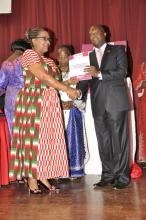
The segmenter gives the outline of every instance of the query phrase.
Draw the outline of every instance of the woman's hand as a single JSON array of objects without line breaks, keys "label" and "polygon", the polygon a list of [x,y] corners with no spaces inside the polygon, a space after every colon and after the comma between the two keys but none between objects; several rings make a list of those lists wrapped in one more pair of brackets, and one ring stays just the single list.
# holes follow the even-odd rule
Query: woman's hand
[{"label": "woman's hand", "polygon": [[63,100],[61,104],[63,109],[64,110],[68,110],[72,108],[73,106],[73,101],[69,101],[65,102]]},{"label": "woman's hand", "polygon": [[73,77],[63,82],[67,85],[74,85],[80,82],[79,81],[75,76],[73,79]]},{"label": "woman's hand", "polygon": [[0,95],[1,97],[4,93],[5,95],[5,89],[0,88]]},{"label": "woman's hand", "polygon": [[67,80],[69,85],[73,85],[79,83],[79,81],[76,77],[72,78],[74,77],[71,78]]},{"label": "woman's hand", "polygon": [[81,94],[80,95],[80,90],[75,89],[70,87],[68,87],[68,89],[66,91],[67,95],[72,99],[74,100],[75,99],[79,98]]}]

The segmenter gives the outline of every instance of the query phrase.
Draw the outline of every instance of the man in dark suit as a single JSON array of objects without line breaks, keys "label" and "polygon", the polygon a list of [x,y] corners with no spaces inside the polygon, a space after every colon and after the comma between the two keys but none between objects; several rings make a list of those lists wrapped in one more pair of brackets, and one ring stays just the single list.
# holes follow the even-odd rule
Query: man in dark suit
[{"label": "man in dark suit", "polygon": [[90,66],[85,67],[85,72],[92,74],[92,79],[87,81],[82,81],[78,84],[77,88],[81,90],[83,98],[87,91],[88,85],[90,82],[91,98],[91,104],[94,121],[100,156],[102,164],[102,173],[100,182],[94,184],[94,188],[103,187],[112,184],[114,189],[121,189],[127,187],[130,181],[129,172],[129,154],[128,131],[128,112],[130,109],[130,105],[128,97],[127,89],[125,84],[125,80],[127,73],[127,58],[124,46],[110,45],[106,43],[106,33],[102,25],[92,25],[89,32],[91,42],[94,46],[94,50],[89,54],[90,60]]}]

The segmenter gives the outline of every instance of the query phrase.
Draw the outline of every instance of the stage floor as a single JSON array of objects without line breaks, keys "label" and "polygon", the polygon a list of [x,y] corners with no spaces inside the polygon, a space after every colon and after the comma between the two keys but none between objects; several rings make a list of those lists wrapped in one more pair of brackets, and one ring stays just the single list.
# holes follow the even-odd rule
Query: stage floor
[{"label": "stage floor", "polygon": [[60,181],[59,185],[60,185],[61,190],[59,194],[50,194],[44,193],[40,195],[29,195],[26,184],[14,183],[8,186],[4,186],[0,188],[0,220],[146,220],[146,172],[144,172],[142,177],[136,181],[132,181],[129,187],[125,189],[119,190],[114,190],[110,187],[100,188],[96,190],[93,189],[93,183],[97,182],[98,179],[96,175],[87,175],[80,180],[70,182],[68,181]]}]

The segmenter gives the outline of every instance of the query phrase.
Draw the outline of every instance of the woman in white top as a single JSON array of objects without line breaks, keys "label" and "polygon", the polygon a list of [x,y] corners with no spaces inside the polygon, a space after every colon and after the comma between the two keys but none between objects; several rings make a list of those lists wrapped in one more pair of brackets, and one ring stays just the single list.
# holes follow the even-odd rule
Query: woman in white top
[{"label": "woman in white top", "polygon": [[[84,105],[84,103],[77,103],[83,101],[72,101],[64,92],[60,92],[61,101],[62,105],[64,120],[66,138],[68,153],[69,167],[69,171],[70,177],[79,177],[84,176],[84,163],[86,154],[85,147],[85,135],[83,122],[82,113],[76,106],[79,104]],[[71,54],[70,48],[66,45],[63,45],[58,48],[58,58],[59,66],[61,73],[62,79],[64,82],[72,87],[76,87],[76,83],[79,81],[75,79],[69,79],[69,57]]]}]

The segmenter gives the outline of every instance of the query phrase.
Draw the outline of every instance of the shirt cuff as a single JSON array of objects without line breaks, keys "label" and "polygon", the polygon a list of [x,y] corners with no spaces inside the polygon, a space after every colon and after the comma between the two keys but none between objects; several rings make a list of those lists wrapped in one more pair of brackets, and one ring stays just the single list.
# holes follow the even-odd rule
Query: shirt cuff
[{"label": "shirt cuff", "polygon": [[80,89],[80,95],[77,99],[77,100],[81,100],[82,98],[82,93]]},{"label": "shirt cuff", "polygon": [[99,80],[102,80],[103,78],[101,72],[98,72],[98,76]]}]

